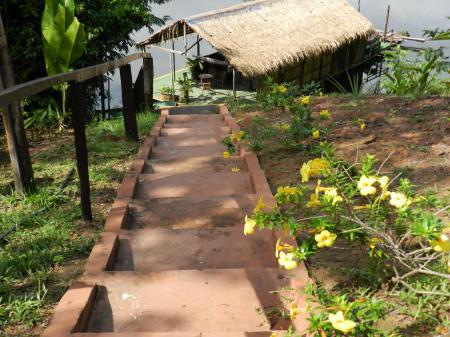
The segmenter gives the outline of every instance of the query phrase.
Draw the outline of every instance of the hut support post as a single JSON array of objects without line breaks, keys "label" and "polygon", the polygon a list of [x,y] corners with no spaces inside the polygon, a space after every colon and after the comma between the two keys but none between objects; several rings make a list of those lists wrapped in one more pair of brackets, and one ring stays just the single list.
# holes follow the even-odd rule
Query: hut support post
[{"label": "hut support post", "polygon": [[108,77],[107,81],[107,85],[108,101],[108,118],[112,117],[111,116],[111,101],[110,84],[110,78]]},{"label": "hut support post", "polygon": [[183,25],[184,41],[184,50],[186,54],[187,52],[188,47],[187,32],[187,28],[186,24]]},{"label": "hut support post", "polygon": [[234,66],[232,70],[233,76],[233,100],[236,101],[236,72]]},{"label": "hut support post", "polygon": [[[172,82],[172,100],[175,101],[175,71],[176,67],[175,60],[175,54],[173,53],[171,53],[171,64]],[[173,38],[172,40],[172,50],[176,51],[175,50],[175,44]]]},{"label": "hut support post", "polygon": [[200,51],[201,53],[200,46],[200,37],[197,33],[197,55],[200,56],[201,56]]},{"label": "hut support post", "polygon": [[388,28],[390,12],[390,5],[388,5],[387,9],[387,13],[385,22],[384,33],[384,40],[386,39]]},{"label": "hut support post", "polygon": [[72,115],[74,130],[75,149],[76,153],[77,168],[80,184],[81,204],[83,220],[92,221],[92,214],[90,196],[89,174],[88,165],[88,152],[85,131],[85,122],[86,108],[82,85],[81,83],[73,83],[71,86],[71,103]]},{"label": "hut support post", "polygon": [[148,111],[153,110],[153,87],[154,69],[153,58],[151,57],[149,58],[144,58],[143,61],[144,88],[144,101],[145,109]]},{"label": "hut support post", "polygon": [[123,110],[125,133],[126,137],[130,140],[135,141],[139,140],[136,117],[136,107],[134,97],[133,84],[132,79],[131,66],[128,64],[120,67],[120,71],[122,94]]}]

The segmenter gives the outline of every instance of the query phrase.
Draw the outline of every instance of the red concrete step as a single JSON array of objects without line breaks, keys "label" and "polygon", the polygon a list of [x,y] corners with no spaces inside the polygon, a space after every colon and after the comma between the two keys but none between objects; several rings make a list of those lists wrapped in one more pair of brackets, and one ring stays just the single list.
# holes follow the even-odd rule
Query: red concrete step
[{"label": "red concrete step", "polygon": [[146,200],[156,198],[169,198],[189,196],[226,196],[255,193],[252,186],[250,175],[244,172],[236,173],[218,173],[200,172],[198,173],[185,173],[171,174],[167,173],[145,174],[139,175],[139,181],[135,198]]},{"label": "red concrete step", "polygon": [[224,147],[217,143],[214,145],[192,146],[156,146],[152,151],[150,158],[153,159],[162,159],[166,160],[182,158],[198,157],[202,157],[219,156],[223,155]]},{"label": "red concrete step", "polygon": [[[146,332],[124,333],[77,333],[71,334],[71,337],[270,337],[273,333],[272,331],[250,332],[215,332],[211,333],[195,332],[179,332]],[[286,331],[279,331],[278,336],[284,336],[286,333]]]},{"label": "red concrete step", "polygon": [[164,128],[160,131],[162,136],[190,136],[194,135],[209,136],[213,136],[217,135],[225,137],[229,132],[229,127],[225,126],[221,127],[215,127],[193,128],[178,127],[170,128]]},{"label": "red concrete step", "polygon": [[157,144],[157,148],[165,147],[198,146],[211,146],[220,145],[220,143],[223,138],[216,136],[206,136],[193,135],[189,136],[181,136],[183,137],[175,136],[163,136],[158,138]]},{"label": "red concrete step", "polygon": [[[117,332],[121,333],[144,332],[219,332],[268,331],[271,327],[275,329],[286,329],[291,322],[270,322],[270,318],[257,313],[257,309],[263,312],[280,304],[280,295],[272,291],[292,286],[290,280],[276,268],[250,268],[244,269],[184,270],[144,273],[134,272],[114,272],[106,274],[96,280],[96,284],[101,287],[94,301],[89,319],[83,332]],[[174,258],[168,254],[167,259]]]},{"label": "red concrete step", "polygon": [[195,172],[231,172],[232,167],[238,167],[242,172],[248,170],[242,158],[238,157],[231,157],[228,159],[223,159],[221,155],[216,157],[196,157],[176,159],[162,160],[155,159],[147,160],[144,170],[144,173],[172,173]]},{"label": "red concrete step", "polygon": [[130,213],[129,228],[154,228],[161,227],[178,229],[223,227],[242,226],[245,215],[251,213],[257,202],[258,197],[254,194],[242,194],[244,195],[205,197],[193,196],[178,198],[159,198],[145,201],[134,199],[129,203]]},{"label": "red concrete step", "polygon": [[191,114],[187,115],[169,115],[167,118],[166,122],[169,123],[183,123],[200,122],[204,122],[204,121],[208,122],[223,121],[223,117],[221,115],[217,114],[204,115],[200,114]]},{"label": "red concrete step", "polygon": [[275,243],[271,231],[258,231],[252,236],[244,237],[242,224],[236,227],[201,229],[182,229],[176,230],[163,228],[153,229],[141,229],[121,234],[119,249],[113,270],[120,271],[154,272],[174,270],[193,270],[267,267],[278,268],[274,252]]}]

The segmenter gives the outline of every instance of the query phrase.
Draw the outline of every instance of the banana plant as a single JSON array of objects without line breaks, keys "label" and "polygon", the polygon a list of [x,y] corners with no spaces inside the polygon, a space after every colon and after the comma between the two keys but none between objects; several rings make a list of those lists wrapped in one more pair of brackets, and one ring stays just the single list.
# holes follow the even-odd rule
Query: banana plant
[{"label": "banana plant", "polygon": [[[42,18],[41,27],[43,38],[43,50],[47,73],[49,76],[70,71],[73,63],[83,55],[85,48],[86,37],[83,24],[82,25],[74,15],[75,9],[75,4],[73,0],[46,0],[45,6]],[[66,93],[68,86],[66,83],[54,88],[61,91],[62,97],[62,106],[63,114],[66,115]]]}]

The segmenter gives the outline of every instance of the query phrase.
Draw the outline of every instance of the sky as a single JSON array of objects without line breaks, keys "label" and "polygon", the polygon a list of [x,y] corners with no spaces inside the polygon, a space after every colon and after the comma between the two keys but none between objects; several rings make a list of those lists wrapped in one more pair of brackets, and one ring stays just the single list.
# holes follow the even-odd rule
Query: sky
[{"label": "sky", "polygon": [[[424,29],[445,28],[450,28],[450,20],[445,18],[450,15],[450,0],[361,0],[361,13],[365,16],[379,29],[383,29],[388,5],[391,5],[389,28],[398,31],[408,31],[411,36],[421,37]],[[157,16],[169,15],[174,20],[216,9],[226,7],[243,2],[240,0],[173,0],[163,5],[153,7],[153,13]],[[155,76],[162,76],[170,71],[169,53],[152,48],[151,52],[154,59]],[[111,84],[112,107],[121,106],[120,77],[116,71]],[[138,43],[150,36],[148,29],[143,29],[133,34],[133,39]],[[133,78],[135,79],[143,61],[132,62]],[[184,67],[185,58],[176,55],[176,69]],[[201,48],[202,54],[214,51],[206,43],[202,43]],[[358,0],[347,0],[357,9]],[[429,45],[435,47],[441,46],[443,42],[434,42]],[[450,55],[450,43],[444,43],[448,50],[446,55]],[[158,32],[159,27],[153,29]],[[134,52],[133,48],[130,53]]]}]

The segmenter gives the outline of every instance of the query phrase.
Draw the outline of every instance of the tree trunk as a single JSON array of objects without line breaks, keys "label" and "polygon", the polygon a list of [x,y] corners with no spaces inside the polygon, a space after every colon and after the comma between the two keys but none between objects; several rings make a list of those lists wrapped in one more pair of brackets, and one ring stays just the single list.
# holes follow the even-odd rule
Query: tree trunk
[{"label": "tree trunk", "polygon": [[[14,178],[16,192],[23,193],[34,189],[34,181],[33,172],[25,130],[22,112],[19,102],[16,102],[7,106],[1,108],[3,115],[3,119],[8,146]],[[0,89],[4,89],[15,85],[14,73],[11,59],[8,48],[6,36],[1,15],[0,17]]]}]

